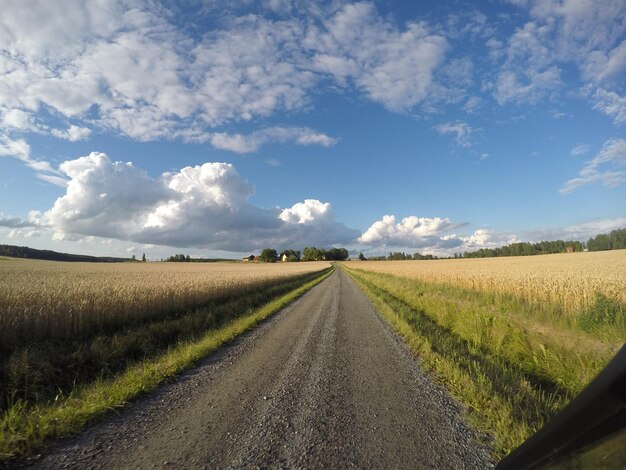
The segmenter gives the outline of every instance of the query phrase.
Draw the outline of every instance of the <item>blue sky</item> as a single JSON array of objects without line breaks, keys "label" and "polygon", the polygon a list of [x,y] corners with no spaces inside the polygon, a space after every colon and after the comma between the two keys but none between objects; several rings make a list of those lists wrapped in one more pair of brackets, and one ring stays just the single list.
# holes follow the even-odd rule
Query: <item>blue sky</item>
[{"label": "blue sky", "polygon": [[479,2],[313,2],[278,0],[239,2],[204,1],[162,3],[155,1],[53,2],[1,1],[0,36],[0,242],[73,252],[117,255],[142,254],[156,259],[179,251],[200,256],[237,256],[271,246],[279,249],[339,245],[369,254],[400,250],[444,255],[512,242],[562,238],[582,240],[626,225],[626,4],[618,0],[518,0]]}]

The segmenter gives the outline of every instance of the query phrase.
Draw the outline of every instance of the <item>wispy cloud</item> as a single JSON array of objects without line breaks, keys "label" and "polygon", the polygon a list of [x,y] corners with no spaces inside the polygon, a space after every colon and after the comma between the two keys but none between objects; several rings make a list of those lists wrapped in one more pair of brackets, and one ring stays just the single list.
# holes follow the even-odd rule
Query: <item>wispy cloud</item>
[{"label": "wispy cloud", "polygon": [[[343,88],[359,90],[368,98],[393,111],[406,111],[425,98],[433,80],[433,71],[442,63],[448,44],[443,36],[433,33],[425,22],[409,23],[403,26],[382,16],[372,3],[349,4],[333,9],[316,9],[319,22],[308,24],[294,16],[279,19],[247,14],[234,17],[200,38],[189,36],[170,22],[164,9],[149,2],[125,2],[120,0],[104,4],[73,1],[53,5],[40,1],[23,2],[4,10],[0,23],[0,41],[6,73],[0,78],[0,116],[5,128],[43,132],[72,141],[87,138],[93,126],[118,132],[142,141],[164,138],[185,137],[191,128],[198,139],[227,124],[267,117],[279,111],[299,110],[310,105],[312,91],[328,82],[330,76]],[[72,123],[67,129],[50,128],[46,122],[44,108]]]},{"label": "wispy cloud", "polygon": [[586,144],[580,144],[571,149],[570,154],[570,155],[578,157],[587,154],[590,150],[590,146]]},{"label": "wispy cloud", "polygon": [[616,122],[624,122],[622,114],[614,108],[619,97],[614,94],[619,88],[619,81],[615,80],[626,68],[626,41],[624,37],[626,25],[622,20],[626,14],[626,4],[620,0],[608,0],[604,2],[564,2],[557,0],[530,0],[518,3],[529,13],[529,20],[519,28],[504,42],[492,38],[488,44],[492,50],[491,58],[499,64],[499,70],[491,84],[494,96],[501,105],[512,103],[535,103],[560,91],[565,85],[563,70],[572,66],[578,69],[583,82],[598,92],[595,97],[595,106],[613,117]]},{"label": "wispy cloud", "polygon": [[308,128],[299,128],[273,127],[260,130],[247,135],[240,134],[214,133],[210,135],[209,140],[214,147],[239,153],[250,153],[255,152],[263,145],[269,143],[279,143],[292,142],[298,145],[319,145],[325,147],[333,146],[338,142],[337,138],[330,137],[323,133],[318,132]]},{"label": "wispy cloud", "polygon": [[613,119],[613,122],[617,125],[622,125],[626,124],[626,97],[620,95],[614,91],[609,91],[599,87],[593,95],[594,109],[598,110]]},{"label": "wispy cloud", "polygon": [[31,158],[31,151],[30,147],[26,141],[22,139],[12,139],[4,135],[0,134],[0,157],[11,157],[21,161],[27,166],[37,172],[36,176],[42,179],[57,185],[63,186],[64,182],[59,173],[49,162]]},{"label": "wispy cloud", "polygon": [[53,129],[51,132],[55,137],[67,140],[73,142],[84,140],[88,138],[91,134],[91,129],[74,125],[71,125],[70,127],[64,130],[57,129]]},{"label": "wispy cloud", "polygon": [[381,16],[372,3],[363,2],[345,5],[323,22],[323,26],[310,28],[303,46],[313,52],[312,62],[315,72],[331,75],[341,87],[348,86],[350,80],[373,101],[383,104],[388,109],[394,111],[407,111],[426,98],[432,83],[434,71],[443,61],[448,45],[446,38],[431,31],[425,22],[410,22],[403,28]]},{"label": "wispy cloud", "polygon": [[449,122],[440,124],[434,127],[441,135],[452,135],[457,145],[463,147],[467,147],[471,145],[471,138],[474,131],[470,125],[463,121],[457,121],[453,122]]},{"label": "wispy cloud", "polygon": [[618,168],[626,166],[626,140],[616,138],[606,141],[598,154],[592,159],[587,161],[576,178],[568,180],[559,191],[562,194],[568,194],[583,186],[595,183],[599,183],[609,187],[616,187],[626,182],[626,172]]}]

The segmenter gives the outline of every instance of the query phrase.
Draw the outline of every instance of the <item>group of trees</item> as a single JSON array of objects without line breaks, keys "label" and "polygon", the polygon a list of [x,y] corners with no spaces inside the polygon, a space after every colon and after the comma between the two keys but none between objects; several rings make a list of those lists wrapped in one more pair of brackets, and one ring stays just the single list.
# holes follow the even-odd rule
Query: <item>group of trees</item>
[{"label": "group of trees", "polygon": [[492,249],[490,248],[485,248],[470,252],[464,252],[462,255],[463,258],[481,258],[490,257],[513,256],[523,256],[547,254],[558,253],[562,253],[566,252],[569,246],[575,252],[579,252],[583,251],[585,247],[583,243],[579,241],[569,241],[557,240],[555,241],[544,241],[537,243],[530,243],[526,242],[520,243],[513,243],[505,246]]},{"label": "group of trees", "polygon": [[438,259],[438,257],[430,254],[426,255],[423,255],[416,251],[413,255],[407,253],[401,252],[391,252],[387,258],[389,260],[429,260]]},{"label": "group of trees", "polygon": [[626,228],[611,231],[609,234],[600,234],[593,238],[590,238],[586,243],[578,241],[565,241],[561,240],[551,241],[544,241],[537,243],[515,243],[493,249],[482,249],[472,252],[465,252],[459,257],[470,258],[508,256],[524,256],[557,253],[564,253],[570,249],[575,252],[580,252],[586,249],[589,251],[599,251],[619,249],[626,249]]},{"label": "group of trees", "polygon": [[283,251],[279,254],[275,249],[269,248],[263,249],[257,260],[263,262],[275,262],[281,260],[292,262],[302,261],[333,260],[339,261],[348,259],[349,255],[347,249],[343,248],[322,249],[314,247],[305,247],[302,253],[298,250],[288,249]]},{"label": "group of trees", "polygon": [[[401,252],[390,252],[388,256],[375,256],[368,258],[372,261],[395,260],[430,260],[439,259],[438,257],[430,254],[426,255],[423,255],[418,252],[412,254]],[[358,257],[360,261],[364,261],[368,260],[361,252]]]},{"label": "group of trees", "polygon": [[599,251],[619,249],[626,249],[626,228],[622,229],[614,230],[608,234],[599,234],[594,238],[590,238],[587,242],[587,249],[590,251]]},{"label": "group of trees", "polygon": [[[470,252],[458,253],[454,253],[454,258],[475,258],[521,256],[540,255],[544,254],[563,253],[568,251],[581,252],[586,249],[589,251],[597,251],[619,249],[626,249],[626,228],[622,229],[614,230],[608,234],[599,234],[594,238],[590,238],[586,243],[578,241],[565,241],[561,240],[549,241],[543,241],[536,243],[525,242],[513,243],[497,248],[484,248]],[[416,252],[412,255],[402,252],[391,252],[388,257],[382,256],[370,257],[369,260],[404,260],[415,259],[419,260],[438,259],[438,257],[431,255],[422,255]],[[360,255],[359,259],[363,260],[366,258]]]},{"label": "group of trees", "polygon": [[301,258],[305,261],[326,260],[329,261],[341,261],[345,260],[349,258],[348,250],[344,248],[340,248],[322,249],[315,247],[305,247],[303,253],[303,257]]},{"label": "group of trees", "polygon": [[178,254],[171,256],[166,260],[169,262],[190,262],[192,261],[190,255]]},{"label": "group of trees", "polygon": [[[587,249],[591,251],[598,251],[620,249],[626,249],[626,228],[611,231],[609,234],[600,234],[588,240],[586,244],[579,241],[544,241],[537,243],[512,243],[508,245],[496,248],[485,248],[474,251],[454,254],[454,258],[475,258],[513,256],[524,256],[567,252],[569,248],[576,253]],[[130,258],[104,257],[70,254],[10,245],[0,245],[0,256],[62,261],[103,262],[115,262],[138,261],[134,255]],[[341,261],[349,258],[348,250],[344,248],[334,248],[326,249],[314,247],[305,247],[302,253],[298,250],[287,249],[278,254],[277,250],[270,248],[264,249],[258,259],[262,262],[275,262],[282,259],[293,262],[322,260],[333,261]],[[435,255],[423,255],[417,252],[412,254],[401,252],[390,252],[388,256],[379,256],[369,257],[369,260],[423,260],[440,259]],[[216,259],[192,258],[188,255],[178,254],[169,257],[166,261],[173,262],[211,262],[228,260]],[[361,252],[358,258],[363,261],[368,259]],[[147,261],[144,253],[140,261]]]},{"label": "group of trees", "polygon": [[258,257],[258,261],[263,262],[268,262],[272,263],[281,260],[292,262],[296,262],[301,260],[301,252],[297,250],[288,249],[283,251],[279,255],[275,249],[269,248],[265,248]]},{"label": "group of trees", "polygon": [[275,249],[267,248],[263,250],[262,251],[258,258],[258,261],[263,262],[275,262],[279,259],[277,251]]},{"label": "group of trees", "polygon": [[124,262],[132,260],[128,258],[108,257],[98,257],[94,256],[73,254],[58,252],[50,250],[40,250],[22,246],[4,245],[0,245],[0,256],[5,256],[17,258],[25,258],[56,261],[77,262],[97,262],[101,263]]}]

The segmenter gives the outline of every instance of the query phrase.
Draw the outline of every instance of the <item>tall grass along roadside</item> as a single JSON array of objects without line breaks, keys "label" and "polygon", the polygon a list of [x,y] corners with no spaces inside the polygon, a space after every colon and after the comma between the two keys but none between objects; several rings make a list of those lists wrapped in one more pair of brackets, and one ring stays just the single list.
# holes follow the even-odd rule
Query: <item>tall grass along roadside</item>
[{"label": "tall grass along roadside", "polygon": [[284,306],[329,275],[331,268],[327,265],[316,264],[317,271],[287,276],[282,276],[254,292],[244,295],[210,302],[202,308],[183,312],[140,324],[130,323],[111,331],[101,330],[89,336],[80,335],[70,340],[47,340],[20,346],[12,349],[4,348],[1,381],[3,405],[0,421],[0,461],[27,454],[47,439],[76,431],[87,421],[123,404],[141,392],[152,389],[166,378],[180,371]]},{"label": "tall grass along roadside", "polygon": [[[429,274],[442,267],[427,267],[432,261],[409,263],[398,261],[396,275],[381,271],[393,271],[393,264],[378,268],[378,263],[346,263],[342,265],[357,282],[387,321],[396,328],[438,381],[448,388],[467,408],[469,421],[492,436],[495,456],[501,457],[520,444],[571,400],[602,368],[622,344],[625,336],[623,327],[626,305],[618,299],[599,293],[588,302],[581,302],[579,311],[574,310],[571,302],[559,303],[556,295],[553,302],[537,302],[500,287],[500,293],[494,295],[494,290],[479,287],[469,279],[456,277],[460,282],[451,282],[451,275],[439,274],[437,278],[446,282],[435,282]],[[428,275],[414,273],[424,267]],[[581,271],[579,282],[584,283],[585,276]],[[496,277],[494,273],[481,278]]]}]

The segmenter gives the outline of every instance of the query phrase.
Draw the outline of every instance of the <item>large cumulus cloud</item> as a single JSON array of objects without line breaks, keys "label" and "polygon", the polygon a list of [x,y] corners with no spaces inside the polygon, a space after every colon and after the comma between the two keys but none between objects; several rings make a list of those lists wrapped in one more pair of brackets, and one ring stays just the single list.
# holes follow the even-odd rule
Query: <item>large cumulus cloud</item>
[{"label": "large cumulus cloud", "polygon": [[192,247],[233,251],[244,251],[270,246],[279,248],[306,245],[326,245],[351,242],[359,233],[335,221],[330,205],[311,198],[284,210],[278,208],[266,209],[252,205],[247,201],[255,189],[242,178],[231,164],[211,162],[152,178],[143,170],[130,163],[112,161],[105,153],[93,152],[86,156],[60,164],[60,172],[68,178],[66,193],[55,202],[52,208],[40,216],[39,224],[52,228],[58,235],[75,234],[179,247]]},{"label": "large cumulus cloud", "polygon": [[443,245],[449,245],[449,240],[445,235],[451,230],[461,225],[455,224],[447,218],[434,217],[434,218],[410,216],[404,218],[397,224],[395,215],[385,215],[381,220],[374,222],[357,240],[364,245],[379,246],[393,246],[422,248]]},{"label": "large cumulus cloud", "polygon": [[481,248],[491,248],[518,241],[512,234],[500,233],[484,229],[478,229],[469,235],[460,235],[455,232],[468,225],[464,223],[455,223],[448,218],[407,216],[398,222],[395,215],[384,215],[381,219],[373,223],[357,240],[359,244],[370,247],[370,252],[377,253],[383,248],[407,250],[415,249],[440,255],[450,255],[455,252],[459,252]]}]

